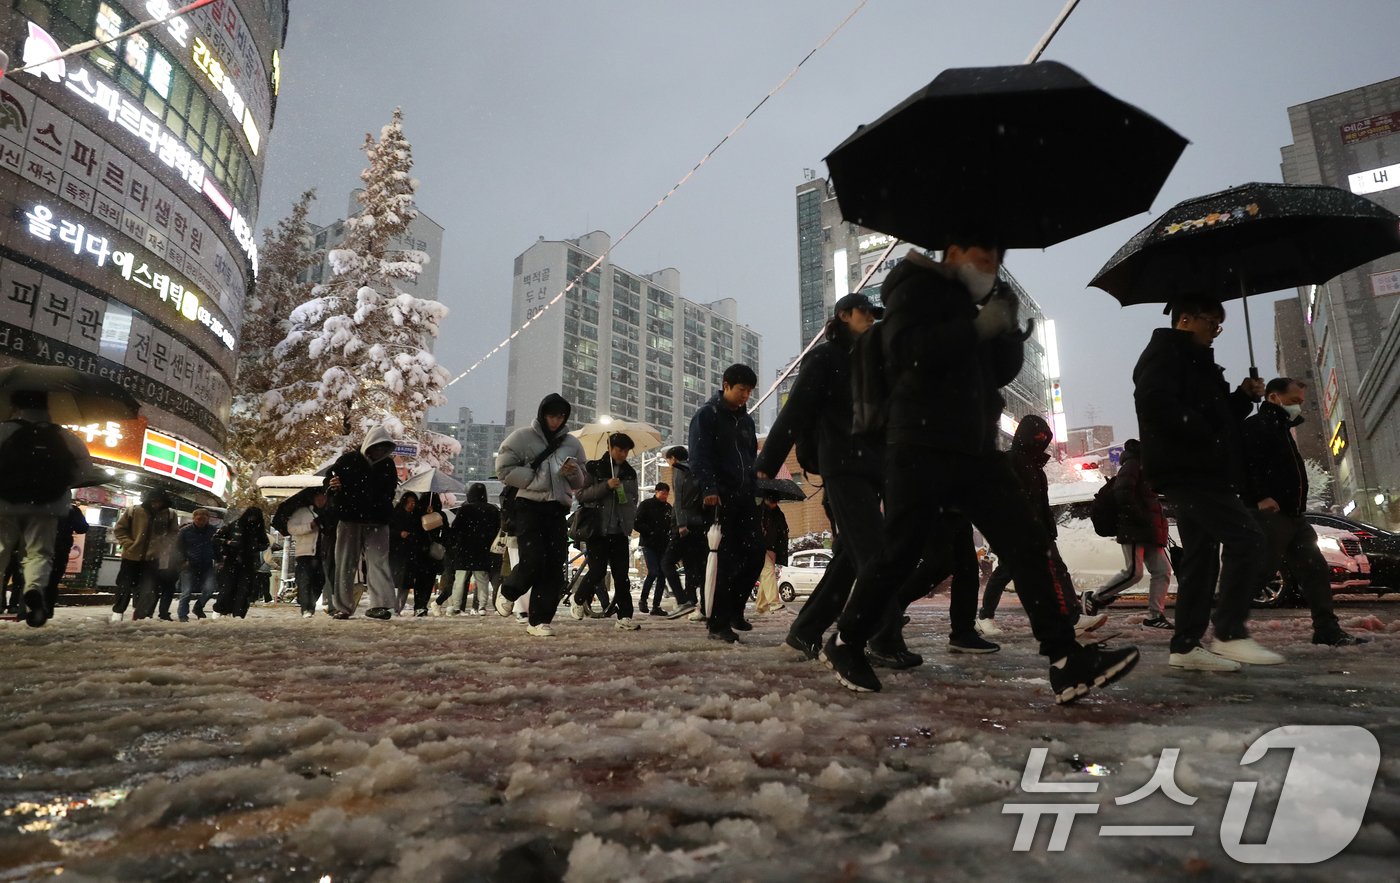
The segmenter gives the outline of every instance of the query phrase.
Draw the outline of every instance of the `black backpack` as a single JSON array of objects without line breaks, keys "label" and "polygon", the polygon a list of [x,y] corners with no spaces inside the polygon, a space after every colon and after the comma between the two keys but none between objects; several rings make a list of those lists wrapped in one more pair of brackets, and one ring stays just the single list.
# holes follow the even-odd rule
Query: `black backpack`
[{"label": "black backpack", "polygon": [[857,435],[882,435],[886,426],[888,402],[892,384],[887,375],[883,347],[883,321],[878,323],[856,338],[851,354],[850,366],[852,403],[852,434]]},{"label": "black backpack", "polygon": [[16,428],[0,447],[0,499],[13,504],[37,505],[56,501],[68,491],[76,479],[77,463],[70,450],[62,427],[50,422],[37,423],[15,419],[7,422]]},{"label": "black backpack", "polygon": [[1118,532],[1119,511],[1117,501],[1113,490],[1117,476],[1108,478],[1106,482],[1096,493],[1090,505],[1090,520],[1097,535],[1104,537],[1116,537]]}]

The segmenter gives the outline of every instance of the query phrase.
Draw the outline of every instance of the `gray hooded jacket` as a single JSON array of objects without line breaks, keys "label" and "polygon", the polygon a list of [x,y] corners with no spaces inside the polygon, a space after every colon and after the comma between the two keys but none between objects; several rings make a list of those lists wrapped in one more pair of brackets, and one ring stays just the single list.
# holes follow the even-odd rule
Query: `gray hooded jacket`
[{"label": "gray hooded jacket", "polygon": [[[517,499],[545,502],[552,501],[567,507],[572,505],[574,493],[585,485],[587,480],[584,469],[586,455],[579,439],[567,434],[567,415],[572,408],[562,396],[552,393],[541,401],[536,420],[528,426],[516,429],[503,442],[495,460],[496,476],[505,484],[518,489]],[[535,470],[531,469],[530,463],[549,446],[549,438],[544,415],[546,409],[557,413],[561,402],[566,412],[566,417],[557,434],[563,436],[560,446]],[[560,472],[563,462],[572,457],[578,466],[572,476],[566,478]]]}]

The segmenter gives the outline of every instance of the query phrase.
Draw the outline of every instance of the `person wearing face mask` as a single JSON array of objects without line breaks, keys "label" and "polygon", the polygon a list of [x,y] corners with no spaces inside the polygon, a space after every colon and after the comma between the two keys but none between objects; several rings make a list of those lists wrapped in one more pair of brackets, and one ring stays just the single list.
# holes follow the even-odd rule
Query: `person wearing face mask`
[{"label": "person wearing face mask", "polygon": [[[1170,644],[1169,665],[1182,669],[1221,672],[1237,671],[1241,664],[1280,664],[1285,658],[1251,639],[1246,625],[1252,593],[1264,553],[1264,537],[1238,496],[1243,486],[1242,423],[1266,389],[1262,380],[1247,377],[1232,393],[1211,348],[1223,325],[1226,311],[1219,301],[1193,296],[1167,305],[1172,327],[1156,329],[1133,370],[1135,408],[1139,423],[1143,470],[1151,484],[1171,503],[1181,537],[1182,561],[1178,574],[1175,629]],[[1215,640],[1209,650],[1200,643],[1208,625],[1213,625]],[[1218,576],[1219,600],[1211,610]]]},{"label": "person wearing face mask", "polygon": [[1049,680],[1057,702],[1068,703],[1127,674],[1137,662],[1137,649],[1078,645],[1071,617],[1073,601],[1053,577],[1049,535],[1036,519],[1005,456],[997,447],[1000,417],[1006,404],[999,389],[1016,377],[1023,363],[1023,343],[1029,333],[1018,328],[1018,304],[1013,291],[996,289],[1003,254],[993,239],[968,233],[953,238],[941,262],[912,251],[889,273],[880,290],[886,313],[880,333],[880,367],[886,391],[880,406],[884,419],[884,541],[882,551],[862,567],[833,637],[827,641],[820,656],[849,690],[872,691],[881,689],[864,649],[879,626],[891,596],[914,569],[934,530],[947,529],[932,513],[954,508],[970,519],[1013,570],[1020,599],[1049,667]]},{"label": "person wearing face mask", "polygon": [[396,603],[393,576],[390,565],[390,523],[393,513],[393,498],[399,480],[392,455],[396,444],[385,426],[376,426],[368,431],[359,449],[347,451],[330,467],[327,486],[339,519],[336,532],[333,605],[332,617],[338,620],[350,619],[356,607],[353,586],[361,558],[365,560],[370,607],[365,616],[379,620],[390,620]]},{"label": "person wearing face mask", "polygon": [[1308,484],[1303,462],[1291,430],[1303,422],[1301,413],[1307,385],[1293,378],[1281,377],[1270,380],[1265,389],[1265,400],[1256,414],[1244,421],[1243,435],[1246,482],[1243,497],[1265,538],[1265,558],[1258,579],[1264,582],[1279,570],[1280,565],[1294,577],[1312,613],[1314,644],[1345,647],[1366,641],[1342,630],[1334,611],[1328,566],[1317,545],[1316,531],[1303,517],[1307,502]]}]

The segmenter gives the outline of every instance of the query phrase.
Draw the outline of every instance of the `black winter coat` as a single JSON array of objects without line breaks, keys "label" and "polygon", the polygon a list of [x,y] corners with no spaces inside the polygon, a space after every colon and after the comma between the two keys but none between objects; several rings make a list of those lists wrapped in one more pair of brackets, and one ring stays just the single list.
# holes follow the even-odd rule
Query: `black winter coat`
[{"label": "black winter coat", "polygon": [[883,459],[872,446],[869,436],[852,437],[852,394],[850,374],[850,350],[855,339],[844,329],[816,346],[804,359],[788,398],[767,436],[756,462],[756,470],[775,477],[797,440],[812,427],[816,427],[818,464],[822,476],[856,476],[874,481],[883,481]]},{"label": "black winter coat", "polygon": [[1048,480],[1044,468],[1049,459],[1046,448],[1032,439],[1038,428],[1049,433],[1048,425],[1041,419],[1031,415],[1022,420],[1013,438],[1011,449],[1007,453],[1008,461],[1020,484],[1033,514],[1053,539],[1058,536],[1057,526],[1049,504],[1048,493]]},{"label": "black winter coat", "polygon": [[782,566],[788,564],[789,548],[789,529],[785,516],[779,507],[769,507],[765,503],[762,507],[760,516],[765,551],[775,553],[775,565]]},{"label": "black winter coat", "polygon": [[996,450],[999,420],[1006,403],[998,390],[1015,378],[1023,364],[1023,341],[1017,334],[1003,335],[988,341],[979,341],[973,323],[978,311],[964,285],[944,272],[941,266],[916,253],[899,262],[882,284],[881,294],[886,310],[882,332],[887,381],[891,386],[888,408],[886,439],[890,444],[914,444],[962,454],[986,454]]},{"label": "black winter coat", "polygon": [[664,552],[667,547],[674,524],[674,517],[671,505],[653,496],[641,502],[638,506],[633,529],[639,534],[641,546],[656,552]]},{"label": "black winter coat", "polygon": [[453,523],[445,529],[443,541],[447,551],[445,562],[447,567],[457,570],[497,572],[501,567],[501,555],[489,552],[500,528],[500,513],[497,507],[489,503],[463,504],[455,512]]},{"label": "black winter coat", "polygon": [[680,527],[686,527],[694,532],[704,527],[703,495],[686,462],[678,462],[672,471],[671,488],[676,501],[673,511],[673,536],[677,536]]},{"label": "black winter coat", "polygon": [[328,474],[341,478],[341,489],[332,492],[332,499],[337,521],[378,525],[388,525],[393,511],[393,497],[398,485],[398,477],[394,461],[390,456],[372,465],[359,449],[343,453],[332,466]]},{"label": "black winter coat", "polygon": [[1112,489],[1118,512],[1117,541],[1121,544],[1146,545],[1164,547],[1168,546],[1168,528],[1159,497],[1144,475],[1140,458],[1136,456],[1125,456],[1121,461]]},{"label": "black winter coat", "polygon": [[731,409],[722,400],[722,392],[716,392],[708,402],[696,411],[689,426],[688,449],[691,475],[699,486],[702,497],[712,494],[733,498],[756,497],[757,491],[754,464],[757,452],[756,427],[745,408]]},{"label": "black winter coat", "polygon": [[1278,503],[1281,513],[1292,516],[1301,515],[1306,509],[1308,485],[1304,463],[1291,430],[1302,422],[1302,417],[1293,420],[1281,406],[1265,401],[1255,415],[1245,420],[1243,426],[1243,442],[1246,471],[1246,482],[1242,496],[1245,503],[1254,508],[1260,500],[1271,498]]},{"label": "black winter coat", "polygon": [[1214,363],[1212,348],[1196,345],[1189,332],[1159,327],[1137,362],[1133,375],[1144,471],[1152,485],[1169,496],[1171,487],[1182,486],[1241,491],[1243,483],[1241,424],[1252,408],[1252,400],[1242,389],[1231,392],[1220,367]]}]

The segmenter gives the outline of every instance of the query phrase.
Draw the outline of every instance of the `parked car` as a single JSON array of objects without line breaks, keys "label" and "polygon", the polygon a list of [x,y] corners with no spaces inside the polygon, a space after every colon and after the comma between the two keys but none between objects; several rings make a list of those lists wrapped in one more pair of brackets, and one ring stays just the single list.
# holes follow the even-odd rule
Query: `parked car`
[{"label": "parked car", "polygon": [[1364,522],[1331,513],[1314,511],[1305,513],[1304,518],[1315,526],[1338,529],[1349,532],[1356,537],[1371,566],[1371,586],[1378,594],[1387,591],[1400,591],[1400,535]]},{"label": "parked car", "polygon": [[790,602],[801,596],[810,595],[824,574],[834,554],[828,549],[812,549],[789,554],[789,563],[778,568],[777,575],[780,599],[785,602]]},{"label": "parked car", "polygon": [[[1350,532],[1324,525],[1313,524],[1318,537],[1317,544],[1327,564],[1333,592],[1353,593],[1371,591],[1372,566],[1358,538]],[[1277,574],[1260,589],[1253,600],[1255,607],[1301,607],[1307,605],[1292,576],[1285,570]]]}]

